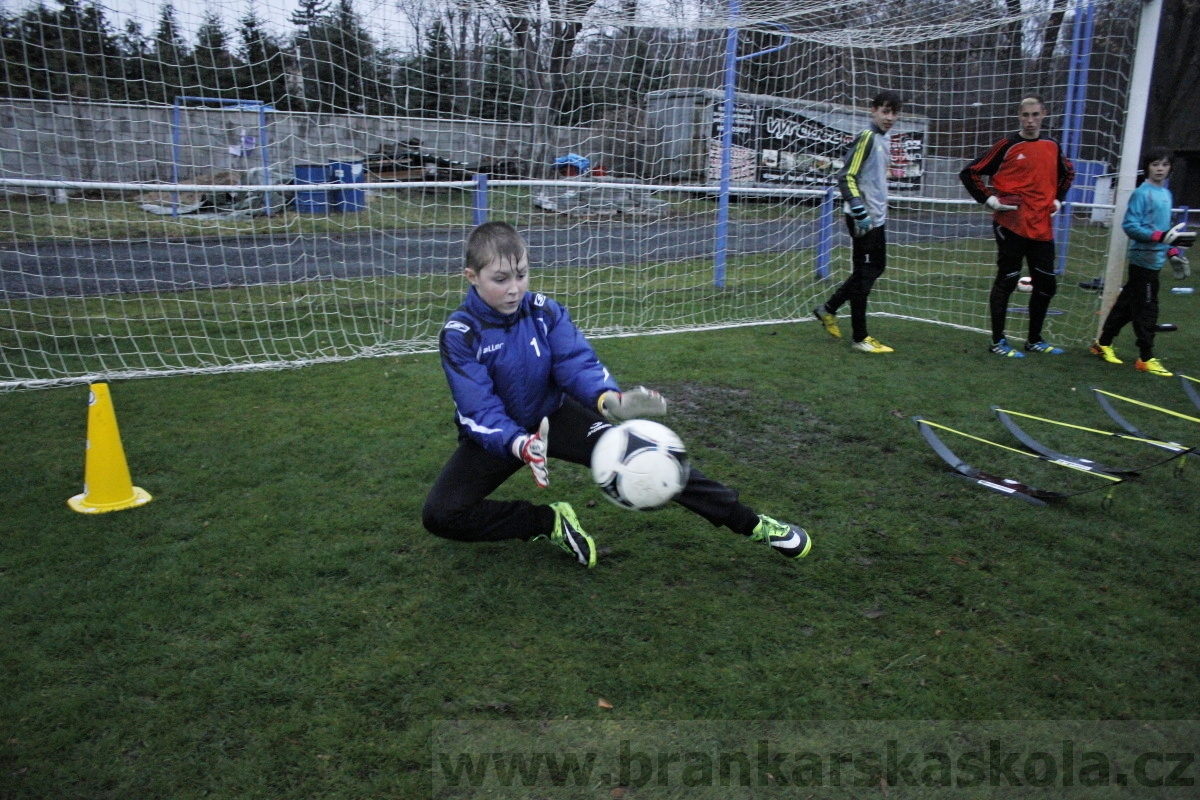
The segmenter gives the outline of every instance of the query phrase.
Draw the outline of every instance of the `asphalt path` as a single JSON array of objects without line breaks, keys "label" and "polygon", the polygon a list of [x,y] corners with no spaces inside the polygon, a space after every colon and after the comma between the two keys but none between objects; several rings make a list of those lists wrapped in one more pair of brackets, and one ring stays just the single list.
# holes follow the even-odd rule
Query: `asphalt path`
[{"label": "asphalt path", "polygon": [[[325,280],[460,272],[466,231],[434,228],[337,234],[199,238],[175,242],[123,241],[30,242],[0,246],[0,298],[11,300],[50,297],[81,297],[110,294],[165,293],[210,288],[298,283]],[[569,264],[579,268],[712,257],[717,226],[680,220],[636,221],[614,220],[522,229],[529,244],[531,265]],[[797,247],[813,247],[818,224],[809,218],[792,221],[735,221],[728,228],[728,252],[730,256],[786,252]],[[888,223],[888,240],[895,243],[990,237],[990,215],[926,214],[921,220],[891,219]],[[840,221],[835,227],[835,245],[847,245],[850,239]]]}]

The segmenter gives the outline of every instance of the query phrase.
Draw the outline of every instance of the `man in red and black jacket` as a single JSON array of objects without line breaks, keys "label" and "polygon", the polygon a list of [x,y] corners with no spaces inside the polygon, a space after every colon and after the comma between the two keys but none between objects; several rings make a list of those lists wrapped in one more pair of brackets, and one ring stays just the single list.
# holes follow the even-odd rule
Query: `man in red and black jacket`
[{"label": "man in red and black jacket", "polygon": [[1032,288],[1029,304],[1029,329],[1024,351],[1057,356],[1065,351],[1044,341],[1042,330],[1049,304],[1057,290],[1053,217],[1061,207],[1074,180],[1074,168],[1056,141],[1042,135],[1041,128],[1046,115],[1045,105],[1041,98],[1034,96],[1022,100],[1019,107],[1020,130],[1003,138],[961,171],[960,177],[970,196],[993,211],[993,231],[998,247],[997,271],[989,296],[992,336],[989,352],[1005,357],[1020,358],[1025,355],[1008,344],[1005,333],[1008,300],[1020,281],[1023,260],[1029,266]]}]

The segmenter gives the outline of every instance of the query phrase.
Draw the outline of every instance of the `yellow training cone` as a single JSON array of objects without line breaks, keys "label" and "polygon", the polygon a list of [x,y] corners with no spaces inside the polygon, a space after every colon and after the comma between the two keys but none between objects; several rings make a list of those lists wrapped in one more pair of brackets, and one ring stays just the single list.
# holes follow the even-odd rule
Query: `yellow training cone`
[{"label": "yellow training cone", "polygon": [[107,383],[90,385],[84,492],[67,500],[69,507],[81,513],[103,513],[142,505],[151,501],[151,496],[143,489],[133,486],[121,442],[115,414]]}]

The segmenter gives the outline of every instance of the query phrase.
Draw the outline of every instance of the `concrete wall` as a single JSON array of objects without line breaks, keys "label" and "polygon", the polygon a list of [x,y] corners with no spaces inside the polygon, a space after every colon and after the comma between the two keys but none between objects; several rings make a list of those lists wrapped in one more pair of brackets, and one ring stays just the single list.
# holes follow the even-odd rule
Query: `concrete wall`
[{"label": "concrete wall", "polygon": [[[0,103],[0,178],[116,182],[172,182],[177,174],[182,183],[215,171],[262,167],[260,116],[256,110],[192,108],[182,110],[178,127],[173,124],[174,108],[90,103],[16,100]],[[267,112],[265,130],[271,168],[290,178],[295,164],[328,163],[401,147],[412,138],[420,139],[423,151],[473,166],[482,161],[508,160],[540,165],[528,173],[532,177],[546,177],[541,172],[556,156],[575,151],[616,173],[637,174],[637,137],[615,125],[586,128],[552,128],[535,143],[532,125],[411,118]],[[242,130],[257,140],[246,156],[230,155],[230,148],[242,145]]]}]

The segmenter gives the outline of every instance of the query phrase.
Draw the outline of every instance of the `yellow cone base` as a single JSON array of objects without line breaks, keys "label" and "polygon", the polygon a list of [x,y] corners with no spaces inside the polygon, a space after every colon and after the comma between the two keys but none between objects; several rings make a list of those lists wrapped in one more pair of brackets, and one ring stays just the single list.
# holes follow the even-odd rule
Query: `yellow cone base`
[{"label": "yellow cone base", "polygon": [[127,499],[113,502],[101,503],[95,503],[89,502],[86,492],[68,499],[68,505],[74,510],[81,513],[96,514],[125,509],[142,505],[149,502],[153,497],[141,487],[132,486],[132,496]]}]

